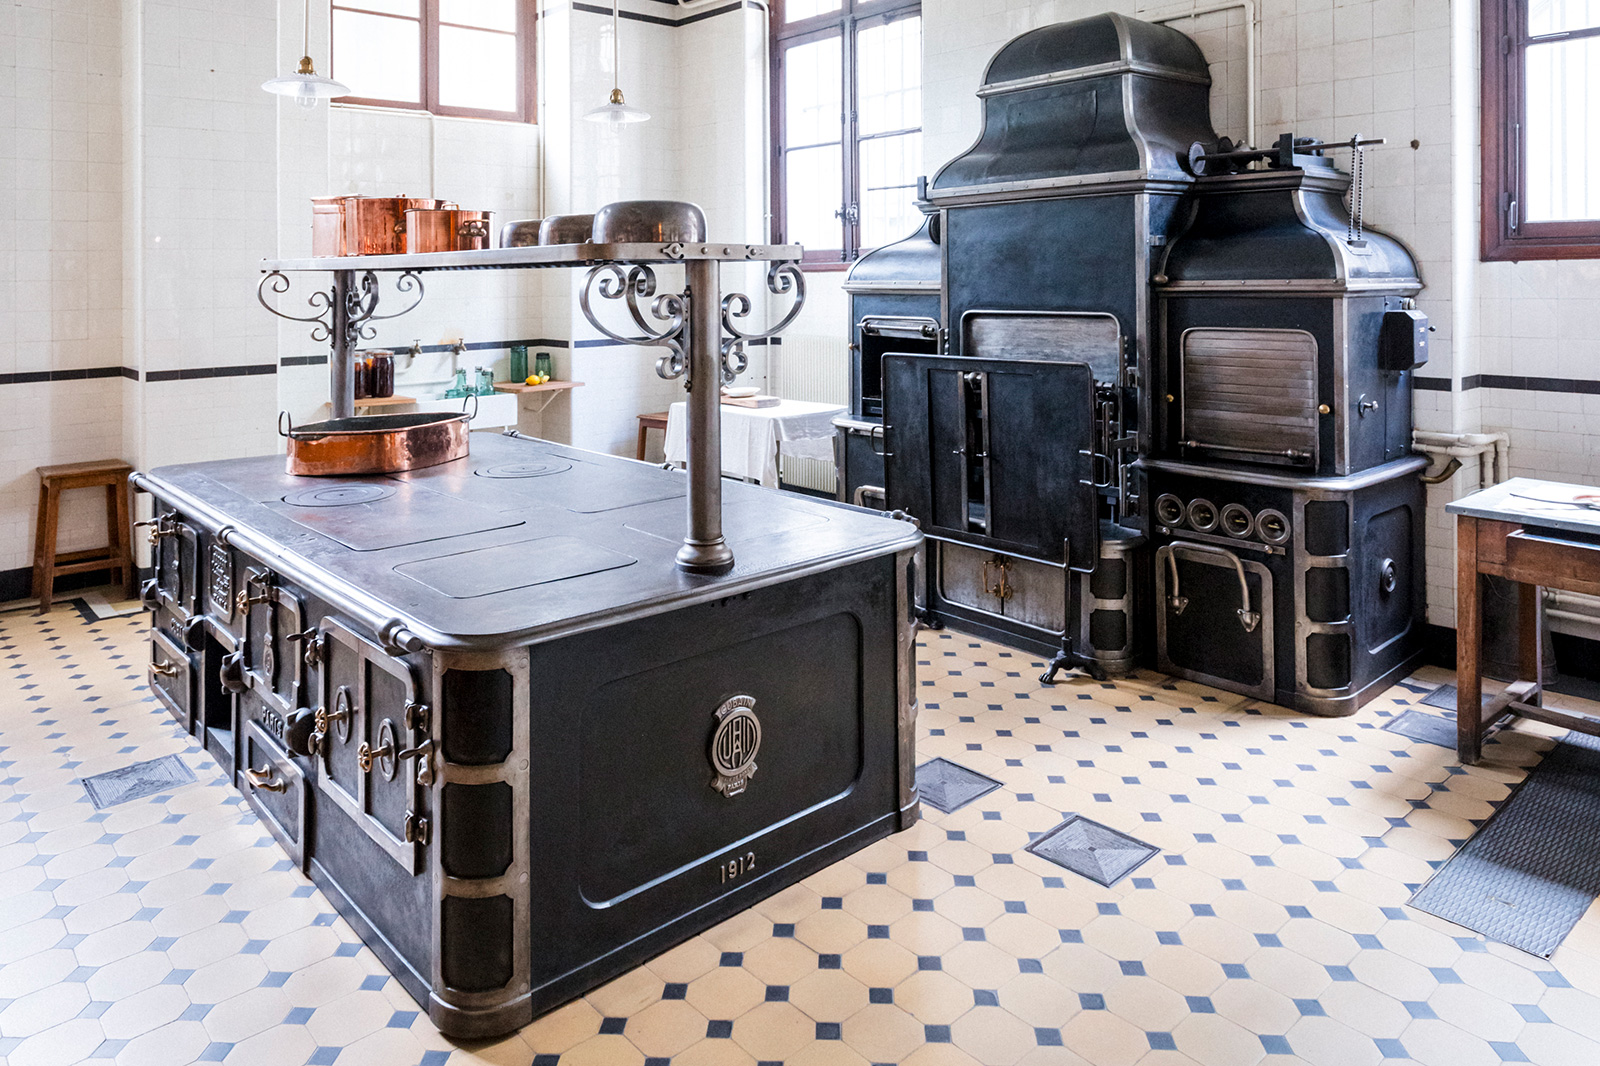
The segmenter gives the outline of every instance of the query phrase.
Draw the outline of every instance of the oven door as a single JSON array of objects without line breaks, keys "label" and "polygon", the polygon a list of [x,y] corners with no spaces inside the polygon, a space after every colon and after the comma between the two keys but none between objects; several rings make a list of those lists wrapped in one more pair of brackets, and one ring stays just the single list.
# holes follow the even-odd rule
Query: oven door
[{"label": "oven door", "polygon": [[411,874],[420,872],[422,837],[418,813],[419,787],[433,784],[432,743],[426,731],[427,708],[420,702],[411,666],[337,621],[326,617],[321,623],[322,699],[316,736],[316,783],[319,794],[328,798],[391,857]]},{"label": "oven door", "polygon": [[894,354],[883,357],[886,441],[886,486],[889,506],[916,516],[927,534],[1086,572],[1098,561],[1099,521],[1090,460],[1094,426],[1092,371],[1085,363]]}]

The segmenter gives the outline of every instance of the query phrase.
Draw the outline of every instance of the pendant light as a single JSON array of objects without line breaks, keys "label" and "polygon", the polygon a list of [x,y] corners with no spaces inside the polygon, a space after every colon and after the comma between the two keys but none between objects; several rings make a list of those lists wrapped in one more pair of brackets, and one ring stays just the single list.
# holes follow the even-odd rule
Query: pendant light
[{"label": "pendant light", "polygon": [[613,0],[613,63],[614,85],[608,103],[595,108],[586,113],[585,118],[595,123],[624,124],[648,121],[651,117],[649,113],[626,103],[619,85],[620,74],[619,47],[619,0]]},{"label": "pendant light", "polygon": [[303,27],[303,54],[296,73],[271,79],[261,84],[262,89],[273,94],[292,97],[302,108],[314,108],[320,99],[349,95],[350,89],[338,81],[316,75],[309,52],[309,32],[310,0],[306,0]]}]

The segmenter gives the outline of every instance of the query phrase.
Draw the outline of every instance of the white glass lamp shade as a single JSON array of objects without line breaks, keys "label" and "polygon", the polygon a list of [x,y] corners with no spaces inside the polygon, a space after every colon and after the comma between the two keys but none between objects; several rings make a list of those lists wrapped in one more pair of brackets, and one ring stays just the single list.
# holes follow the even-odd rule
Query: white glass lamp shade
[{"label": "white glass lamp shade", "polygon": [[337,81],[317,75],[314,70],[309,56],[302,58],[299,69],[296,73],[271,79],[262,84],[262,89],[273,94],[291,97],[303,107],[314,107],[319,100],[349,95],[349,87]]},{"label": "white glass lamp shade", "polygon": [[620,89],[614,89],[608,103],[588,111],[585,116],[588,121],[615,125],[648,121],[651,117],[649,113],[641,109],[626,104]]}]

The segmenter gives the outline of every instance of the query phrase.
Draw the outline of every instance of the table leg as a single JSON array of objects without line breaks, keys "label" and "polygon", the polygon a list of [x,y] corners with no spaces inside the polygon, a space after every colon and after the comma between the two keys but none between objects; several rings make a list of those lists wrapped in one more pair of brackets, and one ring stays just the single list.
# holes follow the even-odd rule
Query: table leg
[{"label": "table leg", "polygon": [[1534,705],[1542,705],[1543,652],[1543,627],[1541,587],[1530,584],[1519,584],[1519,615],[1520,679],[1532,682],[1532,692],[1522,701]]},{"label": "table leg", "polygon": [[636,460],[643,461],[646,456],[648,426],[641,421],[638,428],[636,448]]},{"label": "table leg", "polygon": [[1484,728],[1482,713],[1480,662],[1482,630],[1480,588],[1477,552],[1477,519],[1462,514],[1457,520],[1457,710],[1458,754],[1461,762],[1468,765],[1476,764],[1480,758]]}]

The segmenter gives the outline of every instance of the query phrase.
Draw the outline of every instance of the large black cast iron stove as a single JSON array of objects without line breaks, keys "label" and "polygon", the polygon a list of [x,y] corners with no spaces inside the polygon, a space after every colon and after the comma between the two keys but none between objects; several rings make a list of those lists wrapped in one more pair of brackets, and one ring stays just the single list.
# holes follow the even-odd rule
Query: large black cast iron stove
[{"label": "large black cast iron stove", "polygon": [[238,781],[252,807],[447,1035],[476,1038],[506,1031],[916,818],[910,570],[920,537],[913,526],[834,504],[727,484],[723,525],[739,561],[725,576],[688,574],[673,561],[685,534],[685,475],[550,443],[475,435],[471,457],[409,474],[345,479],[289,477],[280,456],[164,467],[137,479],[157,500],[151,682],[160,699]]}]

